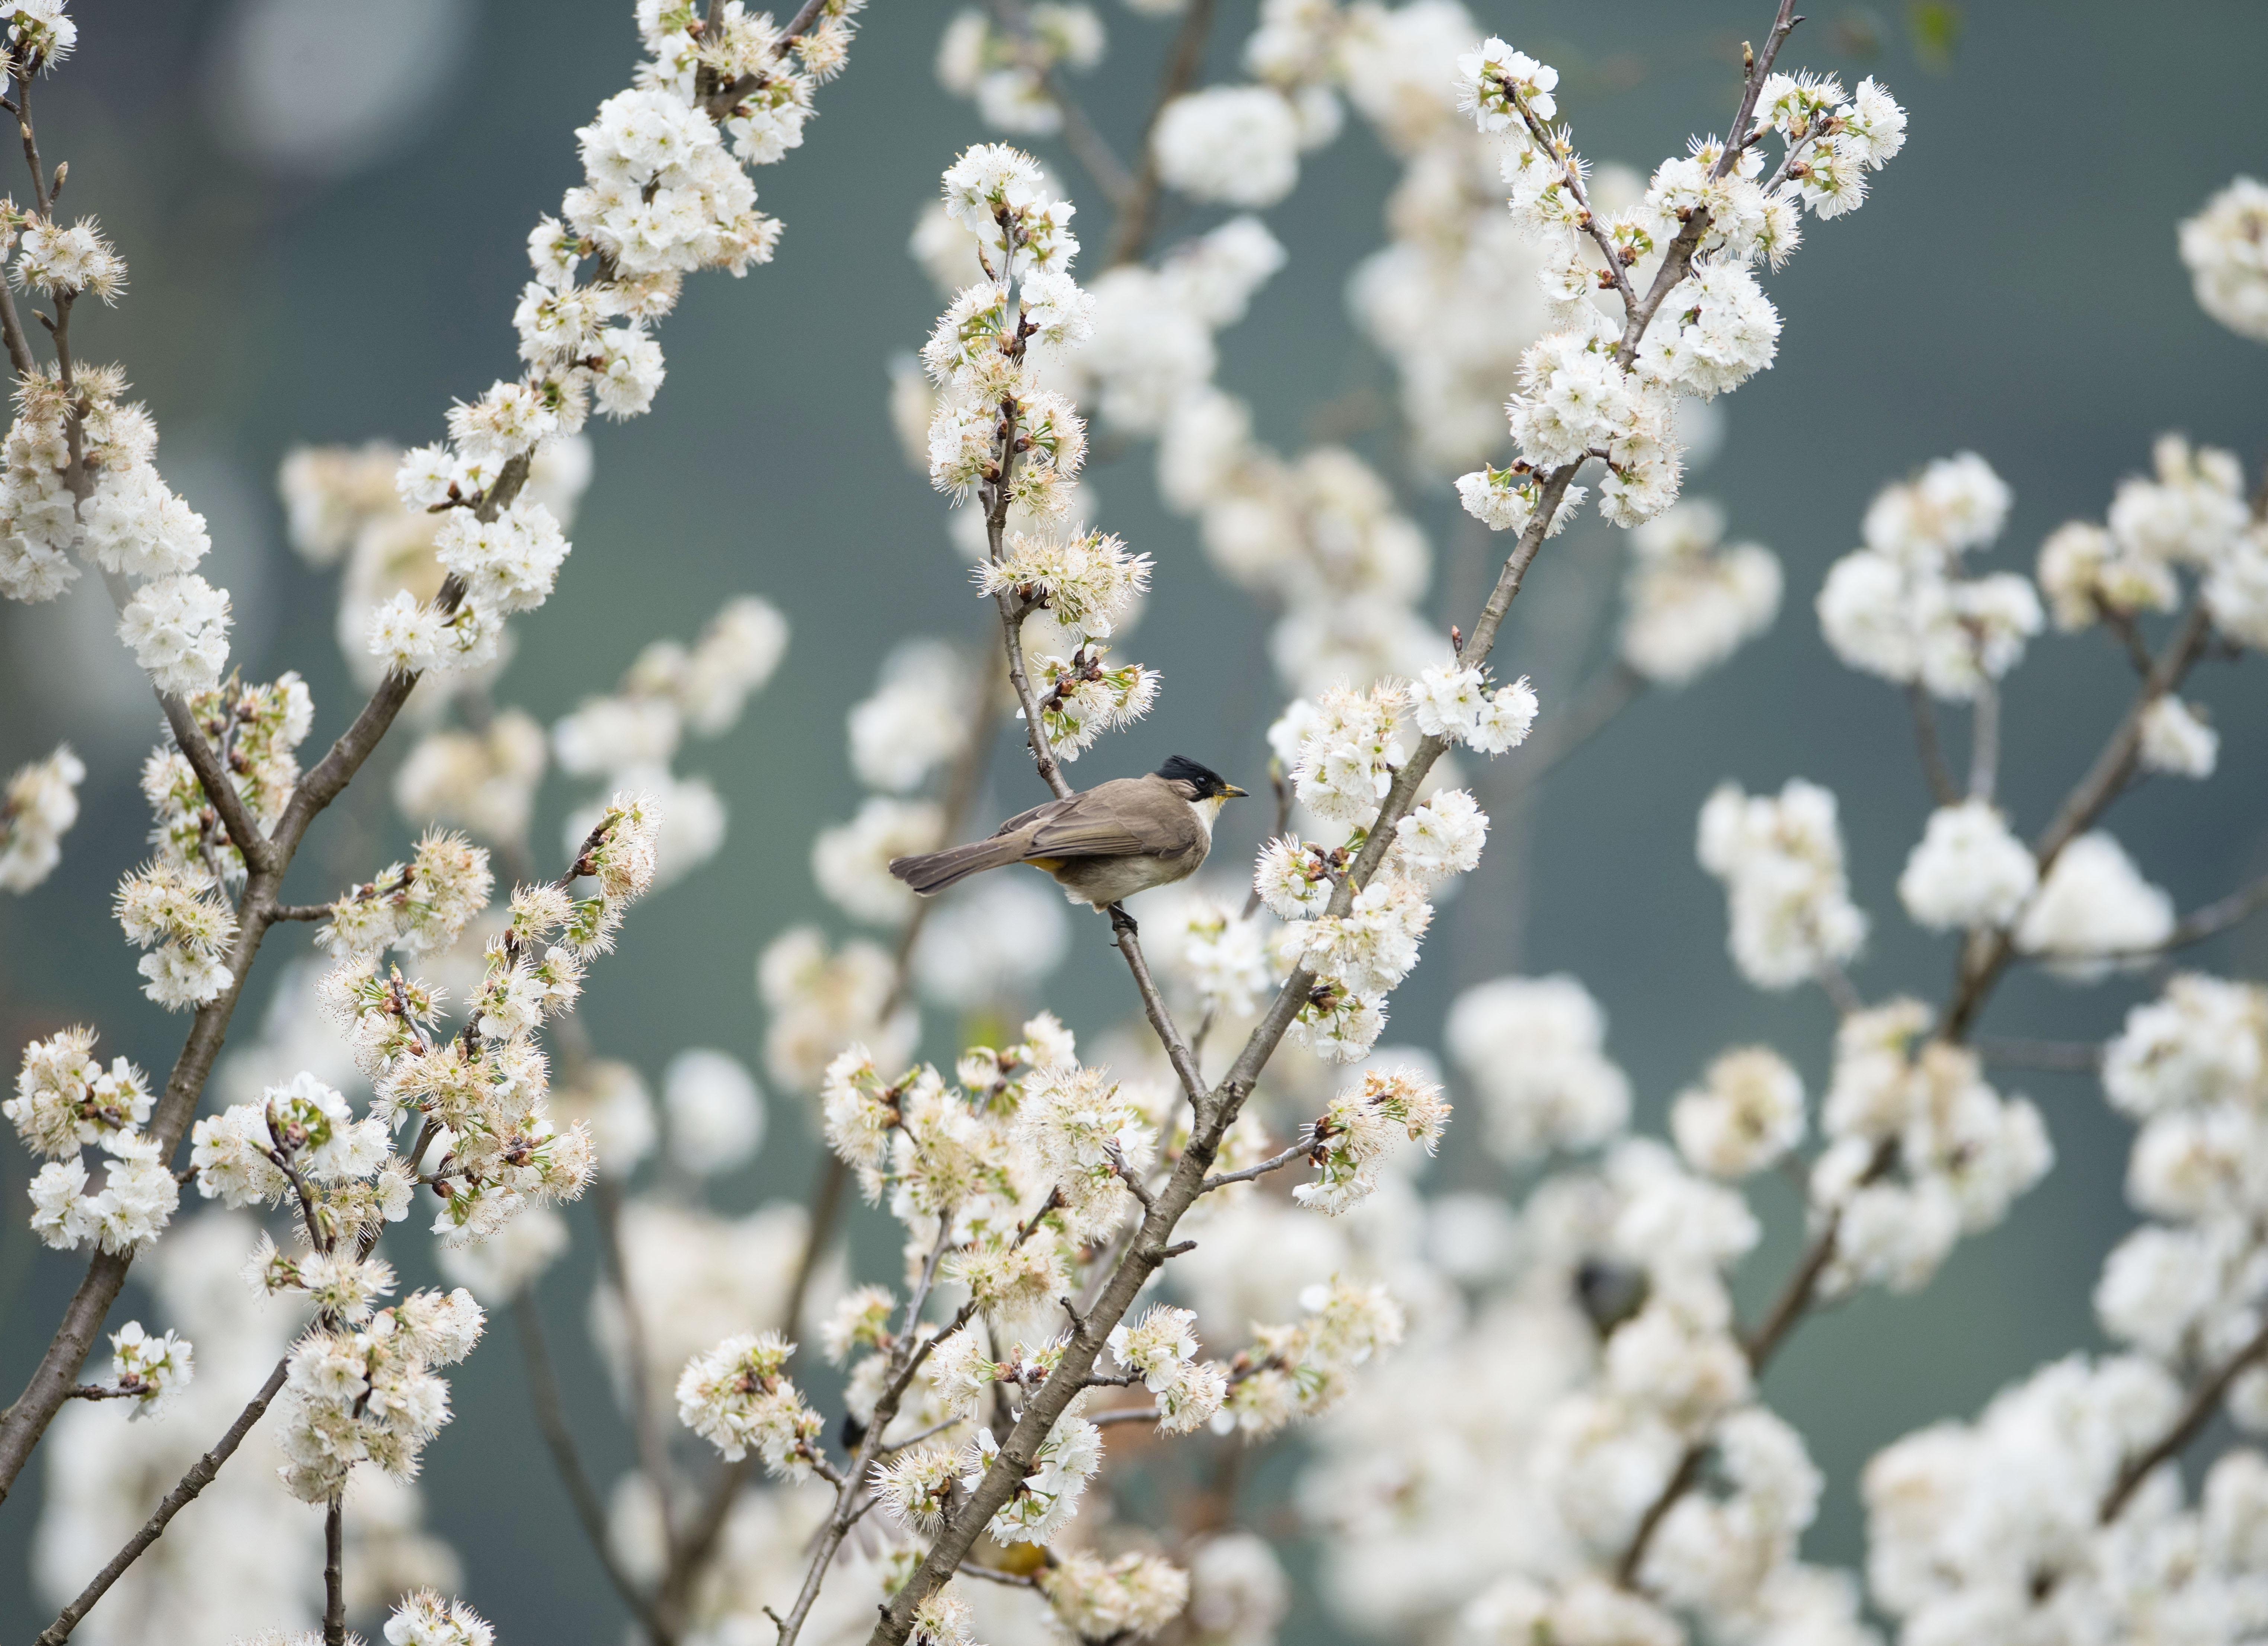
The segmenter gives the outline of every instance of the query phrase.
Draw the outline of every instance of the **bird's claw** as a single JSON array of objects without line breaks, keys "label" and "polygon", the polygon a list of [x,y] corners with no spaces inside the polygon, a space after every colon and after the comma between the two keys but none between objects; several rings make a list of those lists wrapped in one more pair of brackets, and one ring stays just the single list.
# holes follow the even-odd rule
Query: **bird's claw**
[{"label": "bird's claw", "polygon": [[1138,924],[1131,914],[1123,907],[1123,904],[1115,903],[1107,906],[1107,911],[1114,931],[1127,934],[1138,936]]}]

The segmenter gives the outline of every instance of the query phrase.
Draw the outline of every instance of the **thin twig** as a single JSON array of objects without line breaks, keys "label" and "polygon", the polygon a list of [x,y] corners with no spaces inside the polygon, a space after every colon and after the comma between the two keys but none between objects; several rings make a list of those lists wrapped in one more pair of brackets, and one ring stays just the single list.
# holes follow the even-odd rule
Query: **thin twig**
[{"label": "thin twig", "polygon": [[2186,1406],[2165,1435],[2149,1449],[2127,1461],[2099,1508],[2098,1520],[2105,1525],[2116,1519],[2132,1496],[2154,1470],[2183,1450],[2217,1411],[2231,1384],[2252,1365],[2268,1355],[2268,1325],[2264,1325],[2252,1339],[2193,1389]]},{"label": "thin twig", "polygon": [[[1135,180],[1064,85],[1055,66],[1049,65],[1039,69],[1040,85],[1060,116],[1064,144],[1115,210],[1123,213],[1131,203]],[[1028,66],[1044,62],[1044,49],[1034,37],[1030,18],[1020,0],[991,0],[990,9],[1002,31],[1012,38],[1027,57]]]},{"label": "thin twig", "polygon": [[1705,1443],[1689,1443],[1669,1480],[1647,1507],[1615,1569],[1616,1583],[1627,1589],[1635,1584],[1641,1564],[1653,1536],[1668,1512],[1697,1480],[1708,1450]]},{"label": "thin twig", "polygon": [[1515,804],[1549,773],[1602,731],[1649,690],[1650,683],[1625,662],[1618,661],[1593,676],[1578,690],[1565,710],[1545,721],[1521,748],[1516,761],[1508,768],[1511,779],[1505,786],[1509,804]]},{"label": "thin twig", "polygon": [[272,849],[181,697],[161,691],[155,694],[178,747],[194,770],[209,803],[212,806],[248,867],[269,867]]},{"label": "thin twig", "polygon": [[1815,979],[1829,997],[1839,1017],[1847,1019],[1863,1009],[1864,1001],[1842,967],[1832,960],[1822,958],[1814,974]]},{"label": "thin twig", "polygon": [[[1759,1325],[1742,1341],[1752,1376],[1760,1374],[1797,1323],[1815,1304],[1820,1282],[1836,1254],[1841,1212],[1839,1207],[1831,1210],[1809,1243]],[[1616,1565],[1616,1581],[1627,1588],[1635,1583],[1651,1539],[1672,1507],[1695,1483],[1708,1447],[1705,1437],[1690,1444],[1675,1472],[1644,1512],[1631,1541]],[[1896,1138],[1881,1140],[1854,1188],[1871,1185],[1888,1174],[1899,1158]]]},{"label": "thin twig", "polygon": [[1140,260],[1154,225],[1162,178],[1152,139],[1163,109],[1192,85],[1201,66],[1214,11],[1214,0],[1189,0],[1139,138],[1130,200],[1119,215],[1103,263],[1107,269]]},{"label": "thin twig", "polygon": [[538,1307],[531,1288],[525,1288],[512,1300],[512,1316],[523,1353],[534,1415],[572,1508],[607,1578],[626,1606],[641,1623],[653,1646],[669,1646],[674,1637],[656,1613],[652,1601],[632,1582],[614,1555],[600,1502],[581,1459],[565,1415]]},{"label": "thin twig", "polygon": [[[1830,1212],[1757,1327],[1745,1338],[1743,1346],[1753,1372],[1762,1372],[1793,1326],[1814,1303],[1819,1283],[1836,1253],[1839,1228],[1839,1210]],[[1863,1187],[1881,1180],[1896,1165],[1899,1152],[1896,1138],[1880,1140],[1866,1169],[1853,1187]]]},{"label": "thin twig", "polygon": [[1943,752],[1937,725],[1934,705],[1925,687],[1914,682],[1906,688],[1923,773],[1935,804],[1941,808],[1958,805],[1961,796]]},{"label": "thin twig", "polygon": [[1165,1414],[1156,1406],[1144,1407],[1118,1408],[1091,1414],[1087,1421],[1099,1427],[1106,1427],[1120,1423],[1157,1421]]},{"label": "thin twig", "polygon": [[1208,1193],[1235,1184],[1252,1181],[1279,1170],[1311,1155],[1314,1147],[1310,1127],[1303,1127],[1300,1136],[1292,1145],[1278,1154],[1253,1166],[1233,1172],[1211,1175],[1204,1180],[1200,1192]]},{"label": "thin twig", "polygon": [[1977,1054],[1987,1065],[2075,1073],[2093,1073],[2101,1067],[2104,1047],[2095,1042],[2060,1042],[2034,1039],[1978,1037],[1970,1043]]},{"label": "thin twig", "polygon": [[619,1303],[624,1331],[627,1391],[631,1406],[631,1424],[641,1469],[652,1484],[666,1549],[674,1551],[678,1530],[670,1501],[675,1487],[660,1416],[652,1403],[647,1357],[648,1339],[641,1310],[630,1282],[622,1224],[622,1193],[613,1178],[601,1174],[593,1184],[593,1203],[600,1239],[600,1260]]},{"label": "thin twig", "polygon": [[172,1519],[208,1487],[284,1387],[290,1364],[289,1357],[279,1361],[266,1381],[210,1451],[203,1453],[160,1502],[141,1528],[38,1637],[36,1646],[62,1646],[77,1625],[131,1565],[162,1534]]},{"label": "thin twig", "polygon": [[2000,705],[1997,686],[1989,677],[1979,679],[1972,707],[1972,730],[1968,796],[1970,801],[1990,804],[1994,798],[2000,743]]},{"label": "thin twig", "polygon": [[1035,1590],[1039,1586],[1034,1578],[971,1562],[961,1567],[961,1574],[987,1582],[1005,1586]]},{"label": "thin twig", "polygon": [[[2211,614],[2201,602],[2196,602],[2144,680],[2132,703],[2089,769],[2032,845],[2040,880],[2044,882],[2065,847],[2094,823],[2124,788],[2138,762],[2142,721],[2161,698],[2175,690],[2206,650],[2213,633]],[[1993,987],[2014,955],[2014,937],[2007,930],[1980,933],[1962,948],[1952,993],[1937,1026],[1937,1037],[1957,1044],[1966,1037]]]}]

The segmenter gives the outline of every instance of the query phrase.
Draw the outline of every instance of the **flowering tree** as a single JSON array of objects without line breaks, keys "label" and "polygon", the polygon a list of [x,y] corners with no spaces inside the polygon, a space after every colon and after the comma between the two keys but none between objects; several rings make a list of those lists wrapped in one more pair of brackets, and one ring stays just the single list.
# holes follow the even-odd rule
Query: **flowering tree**
[{"label": "flowering tree", "polygon": [[[1727,1050],[1675,1100],[1668,1142],[1635,1134],[1591,996],[1570,977],[1500,976],[1457,998],[1444,1048],[1476,1131],[1466,1146],[1538,1173],[1521,1204],[1418,1194],[1413,1167],[1453,1133],[1451,1075],[1423,1050],[1381,1047],[1393,992],[1417,969],[1437,901],[1481,867],[1491,823],[1476,791],[1502,757],[1514,797],[1644,691],[1684,686],[1770,626],[1783,594],[1777,559],[1726,541],[1725,511],[1680,498],[1705,406],[1774,362],[1782,321],[1759,271],[1778,272],[1807,226],[1848,214],[1901,150],[1906,115],[1875,82],[1781,67],[1797,18],[1784,3],[1727,88],[1729,123],[1645,176],[1590,166],[1558,120],[1558,76],[1447,1],[1265,0],[1236,85],[1197,86],[1211,0],[1144,0],[1179,20],[1152,115],[1130,166],[1070,93],[1105,49],[1091,11],[1003,0],[949,21],[938,71],[1008,136],[1058,137],[1115,215],[1101,273],[1083,269],[1063,183],[1005,142],[937,158],[943,171],[912,241],[944,310],[891,408],[991,614],[979,644],[909,638],[848,720],[852,764],[873,793],[812,845],[821,889],[889,946],[812,927],[764,944],[767,1075],[810,1101],[830,1155],[808,1200],[730,1219],[702,1186],[758,1150],[765,1131],[755,1077],[729,1054],[688,1049],[657,1105],[571,1013],[644,891],[718,851],[726,826],[714,790],[674,769],[769,681],[788,640],[761,599],[728,600],[692,643],[653,646],[549,731],[498,698],[509,618],[540,607],[567,557],[585,423],[643,414],[663,385],[658,332],[688,274],[764,262],[779,236],[747,172],[801,146],[858,0],[811,0],[786,22],[644,0],[629,87],[576,133],[585,175],[529,235],[518,372],[447,413],[447,439],[412,449],[301,449],[282,472],[295,548],[342,570],[338,629],[371,696],[320,761],[298,761],[316,706],[299,675],[249,683],[228,667],[229,603],[118,370],[77,361],[74,306],[117,299],[125,264],[90,221],[63,226],[30,101],[77,30],[54,0],[13,6],[6,69],[30,166],[29,204],[0,209],[13,254],[0,319],[16,374],[0,590],[30,603],[99,572],[170,739],[143,770],[152,855],[122,877],[113,909],[185,1045],[162,1089],[77,1027],[32,1042],[5,1106],[35,1177],[31,1225],[49,1247],[87,1253],[86,1274],[0,1436],[0,1495],[36,1451],[50,1470],[59,1612],[42,1645],[150,1620],[319,1620],[327,1646],[369,1612],[396,1646],[487,1646],[446,1548],[420,1525],[418,1456],[450,1419],[439,1369],[507,1309],[526,1360],[530,1402],[562,1486],[639,1636],[653,1642],[1273,1639],[1285,1580],[1234,1516],[1237,1459],[1313,1419],[1300,1509],[1347,1620],[1394,1639],[1837,1646],[1874,1637],[1853,1576],[1805,1562],[1822,1480],[1756,1377],[1815,1309],[1864,1288],[1926,1285],[1962,1236],[2002,1221],[2053,1155],[2040,1113],[1994,1087],[1988,1060],[2089,1067],[2139,1121],[2130,1193],[2150,1221],[2112,1254],[2096,1303],[2124,1353],[2057,1362],[1987,1410],[1899,1441],[1869,1467],[1872,1605],[1912,1642],[2141,1637],[2226,1640],[2268,1629],[2268,1460],[2244,1448],[2214,1463],[2193,1508],[2176,1463],[2215,1414],[2268,1428],[2268,993],[2192,973],[2090,1045],[1999,1045],[1977,1034],[1999,983],[2022,965],[2081,981],[2159,963],[2268,904],[2268,884],[2183,915],[2100,825],[2145,776],[2211,776],[2219,739],[2182,691],[2194,669],[2268,644],[2268,494],[2248,498],[2240,465],[2176,437],[2088,522],[2053,535],[2031,574],[1968,567],[1999,535],[2010,494],[1983,456],[1951,456],[1881,491],[1815,605],[1848,666],[1902,688],[1934,806],[1897,882],[1917,924],[1958,935],[1940,999],[1866,991],[1835,797],[1792,778],[1775,795],[1727,785],[1701,808],[1698,866],[1726,886],[1730,956],[1764,990],[1818,986],[1839,1015],[1829,1088],[1815,1105],[1781,1051]],[[1057,798],[1125,723],[1173,710],[1158,672],[1115,656],[1157,572],[1097,519],[1081,483],[1091,417],[1116,442],[1154,441],[1160,496],[1276,614],[1275,827],[1248,874],[1161,892],[1101,918],[1125,971],[1130,1025],[1078,1030],[1042,1007],[1070,917],[1027,882],[917,901],[888,871],[976,826],[983,773],[1013,720],[1037,782]],[[1503,538],[1491,590],[1444,633],[1420,613],[1429,548],[1372,465],[1337,447],[1285,455],[1215,380],[1216,336],[1244,316],[1285,256],[1259,213],[1353,109],[1403,166],[1393,237],[1351,297],[1397,375],[1413,461]],[[1998,803],[2003,683],[2050,623],[2102,631],[2138,680],[2095,764],[2029,839]],[[1496,660],[1500,631],[1530,572],[1585,505],[1628,531],[1617,660],[1565,706]],[[533,1293],[587,1192],[601,1261],[592,1314],[637,1465],[602,1496],[566,1417]],[[395,771],[392,799],[423,832],[404,859],[320,903],[284,901],[300,845],[413,700],[430,706]],[[2182,226],[2199,301],[2215,320],[2268,341],[2268,192],[2242,179]],[[1742,1185],[1774,1167],[1803,1186],[1808,1240],[1764,1316],[1737,1318],[1727,1281],[1760,1225]],[[0,888],[52,870],[85,771],[67,749],[11,780]],[[273,981],[268,1022],[223,1058],[232,1015],[279,925],[315,927],[313,956]],[[832,1236],[853,1185],[895,1225],[896,1272],[852,1272]],[[112,1332],[108,1377],[81,1381],[130,1266],[148,1264],[172,1324]],[[448,1289],[398,1290],[388,1226],[430,1210]],[[549,764],[595,787],[554,859],[536,845],[534,790]],[[1167,1511],[1132,1532],[1080,1515],[1117,1469],[1146,1472]],[[1239,210],[1155,251],[1165,192]],[[1965,774],[1940,742],[1940,705],[1969,705]],[[924,1037],[924,1003],[961,1013],[960,1044]],[[116,1554],[65,1571],[109,1524]]]}]

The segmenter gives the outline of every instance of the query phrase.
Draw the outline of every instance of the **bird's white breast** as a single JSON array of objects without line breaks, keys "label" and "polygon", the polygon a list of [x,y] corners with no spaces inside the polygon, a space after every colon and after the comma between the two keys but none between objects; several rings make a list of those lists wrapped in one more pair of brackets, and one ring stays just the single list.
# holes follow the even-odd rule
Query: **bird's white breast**
[{"label": "bird's white breast", "polygon": [[1226,797],[1219,794],[1199,801],[1188,802],[1195,814],[1209,842],[1211,836],[1215,820]]}]

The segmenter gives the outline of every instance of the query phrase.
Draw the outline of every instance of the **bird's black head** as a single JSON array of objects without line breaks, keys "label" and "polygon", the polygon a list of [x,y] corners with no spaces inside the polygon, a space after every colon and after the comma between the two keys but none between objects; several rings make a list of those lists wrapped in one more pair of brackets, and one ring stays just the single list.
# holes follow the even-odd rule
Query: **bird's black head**
[{"label": "bird's black head", "polygon": [[1168,758],[1153,774],[1168,780],[1189,784],[1194,791],[1192,798],[1198,801],[1217,797],[1229,798],[1244,796],[1248,792],[1227,782],[1210,769],[1190,759],[1177,755]]}]

